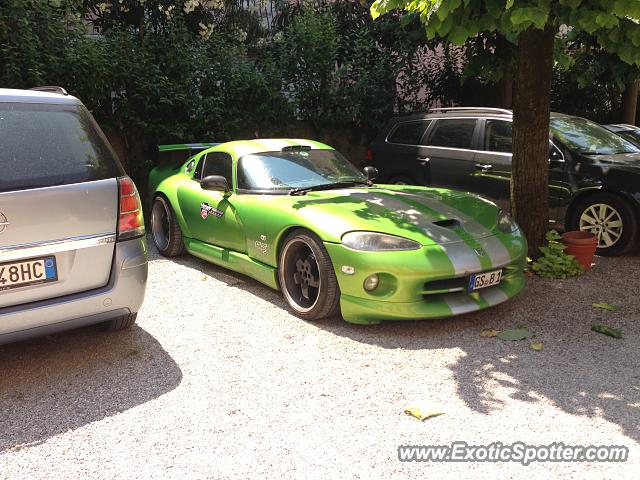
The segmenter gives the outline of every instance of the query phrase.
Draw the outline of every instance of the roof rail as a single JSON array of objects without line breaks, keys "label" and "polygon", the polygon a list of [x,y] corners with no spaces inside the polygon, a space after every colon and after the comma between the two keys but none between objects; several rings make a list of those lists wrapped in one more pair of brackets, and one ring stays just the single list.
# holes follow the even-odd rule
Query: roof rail
[{"label": "roof rail", "polygon": [[451,111],[455,112],[478,113],[491,113],[512,114],[511,110],[499,108],[477,107],[442,107],[438,108],[434,108],[427,110],[430,112],[441,112],[443,113]]},{"label": "roof rail", "polygon": [[62,87],[58,86],[40,86],[38,87],[34,87],[29,89],[29,90],[36,91],[52,93],[59,94],[66,96],[68,96],[69,95],[67,91]]}]

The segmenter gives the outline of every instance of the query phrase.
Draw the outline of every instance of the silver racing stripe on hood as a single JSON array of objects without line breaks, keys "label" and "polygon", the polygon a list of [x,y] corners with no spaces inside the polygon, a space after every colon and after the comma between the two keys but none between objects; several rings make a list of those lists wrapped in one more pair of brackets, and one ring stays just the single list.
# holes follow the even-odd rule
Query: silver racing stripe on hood
[{"label": "silver racing stripe on hood", "polygon": [[501,241],[488,229],[472,217],[453,207],[441,201],[418,195],[398,192],[399,196],[405,196],[416,202],[432,210],[439,212],[448,217],[460,220],[465,230],[469,232],[484,250],[491,261],[492,267],[507,265],[512,259],[510,254]]},{"label": "silver racing stripe on hood", "polygon": [[[356,191],[352,191],[348,193],[350,196],[393,212],[403,221],[419,228],[428,236],[439,244],[442,245],[454,243],[462,243],[465,241],[451,229],[432,223],[442,219],[425,213],[408,204],[400,198],[393,198],[397,196],[396,192],[386,190],[377,192],[373,190],[368,192]],[[437,208],[430,208],[435,211],[440,212]]]},{"label": "silver racing stripe on hood", "polygon": [[460,277],[472,273],[476,273],[482,271],[482,265],[477,253],[469,246],[466,243],[460,242],[441,245],[442,248],[452,264],[456,277]]}]

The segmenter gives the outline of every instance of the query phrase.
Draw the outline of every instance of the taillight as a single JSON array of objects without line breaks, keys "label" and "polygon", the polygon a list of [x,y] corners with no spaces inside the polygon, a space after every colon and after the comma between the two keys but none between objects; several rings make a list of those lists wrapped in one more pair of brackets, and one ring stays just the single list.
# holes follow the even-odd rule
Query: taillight
[{"label": "taillight", "polygon": [[373,163],[373,152],[371,148],[368,148],[366,152],[365,159],[365,163],[369,164]]},{"label": "taillight", "polygon": [[119,209],[118,232],[118,240],[125,240],[130,239],[144,235],[145,231],[143,215],[140,198],[134,183],[129,177],[118,177],[119,193]]}]

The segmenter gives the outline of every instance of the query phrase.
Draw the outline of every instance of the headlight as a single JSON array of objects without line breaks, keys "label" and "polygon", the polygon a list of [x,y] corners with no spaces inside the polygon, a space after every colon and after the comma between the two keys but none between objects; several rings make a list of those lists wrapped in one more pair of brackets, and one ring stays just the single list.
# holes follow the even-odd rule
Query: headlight
[{"label": "headlight", "polygon": [[343,245],[355,250],[364,251],[391,251],[414,250],[421,248],[421,244],[412,240],[392,235],[372,232],[350,232],[343,235],[342,240]]},{"label": "headlight", "polygon": [[503,210],[499,210],[497,217],[497,225],[499,230],[505,233],[510,233],[514,232],[519,228],[515,222],[511,217],[509,213]]}]

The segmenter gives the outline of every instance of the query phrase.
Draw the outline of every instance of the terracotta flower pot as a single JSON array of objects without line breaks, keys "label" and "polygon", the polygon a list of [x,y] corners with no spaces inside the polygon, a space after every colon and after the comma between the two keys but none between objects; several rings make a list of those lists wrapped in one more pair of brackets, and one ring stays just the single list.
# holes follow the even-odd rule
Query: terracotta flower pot
[{"label": "terracotta flower pot", "polygon": [[566,254],[574,256],[579,263],[581,263],[586,271],[590,269],[592,264],[594,255],[598,245],[597,237],[592,233],[584,231],[569,231],[561,235],[561,240],[568,247],[564,250]]}]

